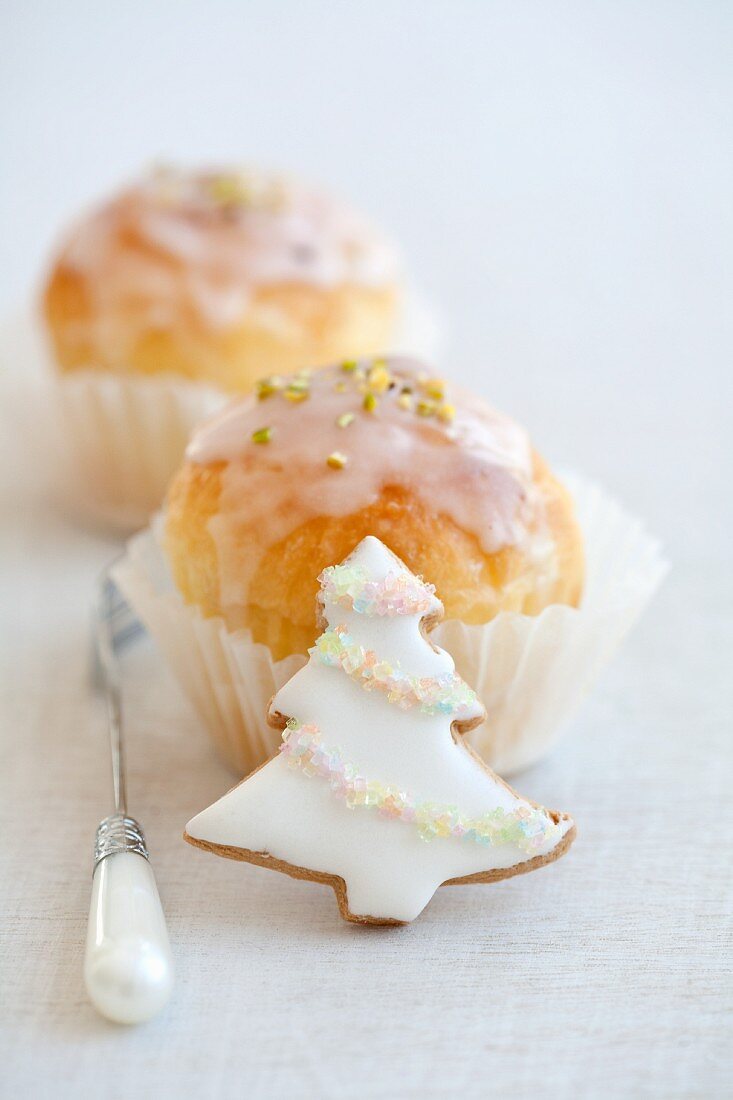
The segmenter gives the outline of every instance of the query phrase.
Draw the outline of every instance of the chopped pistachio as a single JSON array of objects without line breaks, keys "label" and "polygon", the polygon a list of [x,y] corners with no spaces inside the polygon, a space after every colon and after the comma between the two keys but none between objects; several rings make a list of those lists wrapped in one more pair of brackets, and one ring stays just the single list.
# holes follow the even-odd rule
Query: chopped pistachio
[{"label": "chopped pistachio", "polygon": [[213,201],[224,206],[242,206],[276,210],[281,209],[287,202],[287,188],[282,180],[264,175],[244,169],[220,174],[209,177],[204,183],[208,190],[208,194]]},{"label": "chopped pistachio", "polygon": [[222,174],[211,179],[209,183],[209,192],[214,201],[224,204],[243,204],[249,199],[249,191],[244,180],[233,174]]},{"label": "chopped pistachio", "polygon": [[310,384],[308,378],[295,376],[288,384],[285,390],[285,397],[292,402],[299,402],[305,400],[309,395],[309,388]]},{"label": "chopped pistachio", "polygon": [[425,393],[431,398],[438,400],[444,400],[445,384],[441,379],[428,379],[424,384]]},{"label": "chopped pistachio", "polygon": [[370,388],[376,393],[383,393],[389,386],[392,379],[388,368],[380,360],[379,365],[375,364],[369,372],[367,380]]},{"label": "chopped pistachio", "polygon": [[272,435],[272,428],[268,426],[269,427],[263,427],[256,430],[252,433],[252,441],[256,444],[265,444],[270,442]]},{"label": "chopped pistachio", "polygon": [[341,364],[341,369],[346,373],[352,373],[356,371],[358,366],[358,360],[344,360]]},{"label": "chopped pistachio", "polygon": [[438,418],[446,422],[450,422],[454,419],[456,411],[455,406],[445,403],[437,408],[437,414]]},{"label": "chopped pistachio", "polygon": [[258,399],[263,400],[277,393],[283,387],[282,379],[276,376],[272,376],[260,379],[256,382],[256,391]]},{"label": "chopped pistachio", "polygon": [[326,462],[329,467],[333,469],[342,469],[347,464],[348,458],[342,452],[334,451],[327,457]]},{"label": "chopped pistachio", "polygon": [[371,392],[367,392],[364,396],[363,403],[363,407],[366,411],[371,413],[377,408],[378,400],[375,394]]},{"label": "chopped pistachio", "polygon": [[347,428],[354,420],[356,415],[352,412],[346,412],[337,417],[336,422],[337,426],[341,428]]},{"label": "chopped pistachio", "polygon": [[434,401],[422,400],[417,403],[416,408],[417,414],[423,417],[429,417],[435,414],[436,410],[436,405]]},{"label": "chopped pistachio", "polygon": [[412,410],[412,399],[410,393],[402,393],[397,400],[397,405],[401,408],[405,410]]}]

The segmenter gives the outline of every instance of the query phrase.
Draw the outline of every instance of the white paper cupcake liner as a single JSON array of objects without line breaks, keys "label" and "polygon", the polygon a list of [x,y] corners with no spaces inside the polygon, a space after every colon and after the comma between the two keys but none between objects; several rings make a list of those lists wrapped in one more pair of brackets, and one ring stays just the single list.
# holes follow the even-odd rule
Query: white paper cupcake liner
[{"label": "white paper cupcake liner", "polygon": [[573,495],[585,545],[586,571],[582,604],[577,608],[552,604],[536,617],[506,611],[484,626],[468,626],[453,619],[442,622],[433,634],[438,644],[452,653],[461,676],[476,689],[487,710],[487,721],[468,735],[473,747],[501,774],[509,775],[541,760],[561,738],[568,721],[619,644],[642,613],[669,568],[657,540],[647,533],[642,525],[596,485],[572,473],[561,478]]},{"label": "white paper cupcake liner", "polygon": [[181,463],[187,441],[196,424],[220,407],[228,398],[215,388],[168,375],[146,377],[87,370],[58,375],[53,367],[40,323],[27,311],[6,320],[0,329],[0,361],[3,367],[3,411],[17,443],[31,453],[35,479],[57,501],[83,520],[128,533],[143,526],[161,506],[169,481]]},{"label": "white paper cupcake liner", "polygon": [[97,372],[89,370],[49,379],[42,395],[51,421],[49,461],[56,494],[70,510],[124,532],[141,527],[160,506],[171,478],[181,464],[188,439],[195,425],[223,405],[227,396],[213,388],[169,376],[137,377]]},{"label": "white paper cupcake liner", "polygon": [[[580,608],[553,605],[536,617],[506,611],[488,624],[470,627],[451,619],[440,624],[432,637],[452,654],[461,675],[478,693],[487,708],[487,721],[468,736],[472,744],[494,769],[508,775],[541,759],[559,739],[566,723],[625,634],[640,615],[668,569],[656,540],[598,487],[574,475],[564,479],[574,496],[586,547],[586,586]],[[306,662],[301,654],[274,661],[267,646],[253,642],[248,630],[229,632],[220,618],[204,619],[198,611],[186,606],[174,588],[160,541],[161,519],[131,541],[114,577],[164,654],[184,693],[189,697],[223,758],[241,776],[276,752],[280,735],[269,727],[265,717],[271,696]]]}]

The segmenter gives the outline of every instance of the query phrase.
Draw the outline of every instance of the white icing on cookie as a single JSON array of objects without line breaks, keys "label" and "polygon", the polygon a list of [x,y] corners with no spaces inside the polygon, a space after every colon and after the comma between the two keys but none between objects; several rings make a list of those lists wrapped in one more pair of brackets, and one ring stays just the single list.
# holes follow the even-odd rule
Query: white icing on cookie
[{"label": "white icing on cookie", "polygon": [[[272,712],[318,728],[324,747],[335,750],[356,769],[356,778],[332,777],[333,759],[303,768],[283,752],[190,822],[186,831],[192,839],[267,854],[296,867],[340,877],[346,884],[350,914],[408,922],[418,915],[439,885],[452,878],[510,868],[553,851],[573,825],[568,816],[557,819],[522,799],[482,765],[451,732],[451,714],[424,714],[417,705],[403,710],[386,692],[365,686],[338,667],[327,666],[313,653],[309,662],[274,696]],[[423,679],[448,677],[455,671],[451,656],[427,642],[420,631],[421,614],[407,608],[404,614],[365,614],[324,598],[324,616],[330,628],[343,627],[386,665]],[[408,793],[412,801],[451,808],[454,821],[478,820],[490,814],[509,821],[532,819],[534,835],[526,841],[481,843],[456,831],[424,840],[414,820],[381,814],[378,806],[346,805],[343,790],[361,777],[386,788]],[[378,539],[366,537],[349,558],[377,583],[407,569]],[[484,711],[477,699],[461,720],[482,718]],[[442,607],[434,596],[436,613]]]}]

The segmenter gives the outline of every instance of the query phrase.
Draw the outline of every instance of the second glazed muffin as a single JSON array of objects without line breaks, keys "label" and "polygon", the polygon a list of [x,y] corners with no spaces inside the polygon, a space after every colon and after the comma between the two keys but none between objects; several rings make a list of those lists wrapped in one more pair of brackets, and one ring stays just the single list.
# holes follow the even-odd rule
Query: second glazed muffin
[{"label": "second glazed muffin", "polygon": [[262,372],[289,372],[348,354],[369,354],[393,343],[401,284],[400,264],[393,246],[357,213],[324,193],[291,178],[256,170],[193,171],[159,170],[117,195],[84,218],[70,233],[53,266],[44,293],[44,314],[60,372],[87,370],[137,376],[170,374],[230,391],[247,391]]},{"label": "second glazed muffin", "polygon": [[444,602],[447,618],[485,624],[503,610],[535,615],[554,602],[577,606],[584,582],[582,542],[571,499],[534,450],[524,429],[477,398],[430,377],[419,364],[403,359],[348,361],[283,384],[279,379],[263,380],[258,395],[238,400],[196,432],[167,499],[166,544],[174,579],[185,601],[207,616],[221,616],[229,630],[248,628],[254,640],[268,644],[275,659],[305,651],[315,641],[317,577],[323,568],[344,558],[367,533],[379,537],[414,571],[432,581]]}]

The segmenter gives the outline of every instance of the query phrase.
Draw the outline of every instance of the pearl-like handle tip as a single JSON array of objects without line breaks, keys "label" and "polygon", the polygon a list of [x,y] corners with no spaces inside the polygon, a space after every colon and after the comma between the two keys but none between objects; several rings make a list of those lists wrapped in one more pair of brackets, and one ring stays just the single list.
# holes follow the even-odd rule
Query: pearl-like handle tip
[{"label": "pearl-like handle tip", "polygon": [[165,921],[153,872],[148,860],[135,852],[119,852],[103,859],[95,868],[84,969],[85,984],[91,1000],[100,1014],[117,1023],[132,1024],[144,1022],[158,1013],[168,1001],[173,986],[173,964]]}]

